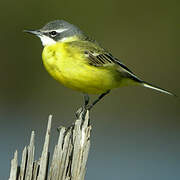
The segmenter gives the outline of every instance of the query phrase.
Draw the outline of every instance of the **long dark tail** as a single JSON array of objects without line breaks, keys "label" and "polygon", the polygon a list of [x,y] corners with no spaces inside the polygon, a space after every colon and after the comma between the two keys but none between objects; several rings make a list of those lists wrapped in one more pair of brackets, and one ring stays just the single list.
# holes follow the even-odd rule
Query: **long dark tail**
[{"label": "long dark tail", "polygon": [[[128,69],[126,69],[123,67],[125,72],[128,74],[125,74],[126,76],[127,77],[135,82],[143,86],[148,88],[153,89],[162,93],[163,93],[176,97],[178,96],[176,95],[175,94],[171,92],[161,88],[157,86],[151,84],[147,82],[140,79]],[[122,65],[121,66],[122,68]]]},{"label": "long dark tail", "polygon": [[176,95],[175,94],[171,92],[161,88],[153,85],[144,81],[141,82],[142,86],[152,89],[153,89],[160,92],[173,96],[176,97],[178,96]]}]

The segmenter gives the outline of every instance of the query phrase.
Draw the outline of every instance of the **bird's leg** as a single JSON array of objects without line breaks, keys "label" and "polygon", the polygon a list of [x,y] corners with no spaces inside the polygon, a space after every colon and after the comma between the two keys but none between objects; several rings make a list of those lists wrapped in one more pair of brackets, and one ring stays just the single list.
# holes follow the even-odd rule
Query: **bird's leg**
[{"label": "bird's leg", "polygon": [[93,108],[92,107],[96,104],[106,95],[111,91],[109,90],[99,96],[91,105],[89,105],[87,109],[89,110]]},{"label": "bird's leg", "polygon": [[89,101],[89,95],[88,94],[84,94],[84,106],[86,107],[88,105]]},{"label": "bird's leg", "polygon": [[81,107],[81,109],[80,107],[76,113],[76,117],[79,118],[80,114],[83,113],[82,116],[83,120],[85,117],[85,115],[88,108],[87,107],[89,103],[89,99],[90,99],[88,94],[84,94],[86,93],[82,94],[84,95],[84,106]]}]

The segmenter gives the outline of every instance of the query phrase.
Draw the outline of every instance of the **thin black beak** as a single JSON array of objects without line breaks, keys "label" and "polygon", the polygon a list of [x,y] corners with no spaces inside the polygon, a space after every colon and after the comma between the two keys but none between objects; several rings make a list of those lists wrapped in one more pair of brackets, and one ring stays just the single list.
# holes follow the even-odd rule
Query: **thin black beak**
[{"label": "thin black beak", "polygon": [[38,30],[23,30],[23,32],[32,34],[38,36],[42,35],[40,34],[42,33]]}]

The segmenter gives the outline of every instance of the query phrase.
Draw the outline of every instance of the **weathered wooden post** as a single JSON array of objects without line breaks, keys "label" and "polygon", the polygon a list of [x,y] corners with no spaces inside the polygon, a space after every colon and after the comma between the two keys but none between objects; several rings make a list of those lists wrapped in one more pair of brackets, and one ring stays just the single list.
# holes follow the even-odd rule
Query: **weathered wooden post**
[{"label": "weathered wooden post", "polygon": [[89,111],[80,109],[78,117],[74,124],[67,128],[63,127],[59,128],[59,137],[57,145],[54,147],[54,151],[51,164],[49,162],[49,158],[50,154],[48,150],[49,146],[51,128],[52,116],[50,115],[49,117],[45,139],[45,140],[41,156],[39,160],[35,161],[34,158],[35,147],[34,143],[35,139],[35,135],[34,131],[32,132],[29,146],[24,148],[22,155],[21,166],[18,165],[18,153],[19,152],[15,151],[14,157],[11,162],[11,168],[9,180],[84,180],[85,175],[86,171],[86,165],[88,157],[88,154],[90,146],[90,137],[91,127],[89,119]]}]

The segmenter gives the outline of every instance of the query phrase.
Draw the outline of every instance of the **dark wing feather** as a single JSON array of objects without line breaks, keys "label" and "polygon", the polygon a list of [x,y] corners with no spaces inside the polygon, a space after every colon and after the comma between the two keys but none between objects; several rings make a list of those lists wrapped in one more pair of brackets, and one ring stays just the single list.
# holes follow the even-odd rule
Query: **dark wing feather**
[{"label": "dark wing feather", "polygon": [[79,49],[87,58],[86,59],[90,65],[98,67],[101,67],[109,65],[116,65],[116,69],[120,72],[121,76],[123,76],[126,78],[132,79],[133,80],[137,82],[143,82],[138,78],[137,78],[135,74],[120,61],[109,53],[96,42],[86,41],[71,41],[73,42],[69,42],[69,46],[68,47]]},{"label": "dark wing feather", "polygon": [[102,66],[106,64],[116,64],[121,66],[122,68],[131,73],[134,73],[121,62],[116,58],[114,57],[109,53],[98,54],[91,51],[92,52],[88,51],[85,51],[85,54],[88,55],[89,59],[89,63],[92,65],[97,66]]},{"label": "dark wing feather", "polygon": [[103,67],[105,65],[109,64],[113,64],[117,65],[121,67],[121,70],[118,71],[121,71],[124,75],[124,76],[133,80],[137,82],[141,82],[143,81],[138,78],[137,77],[134,73],[121,62],[116,58],[114,57],[109,53],[103,52],[105,53],[98,53],[91,51],[85,51],[85,54],[88,56],[89,64],[95,66],[99,67]]}]

